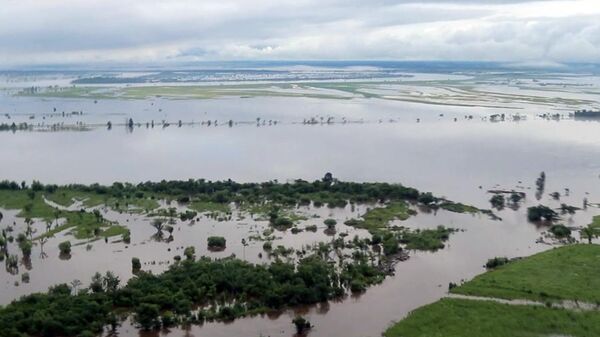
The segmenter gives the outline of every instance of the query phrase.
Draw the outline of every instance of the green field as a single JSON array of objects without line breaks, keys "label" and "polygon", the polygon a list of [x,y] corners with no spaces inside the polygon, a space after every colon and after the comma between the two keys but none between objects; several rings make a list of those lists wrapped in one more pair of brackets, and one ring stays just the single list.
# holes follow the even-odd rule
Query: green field
[{"label": "green field", "polygon": [[545,301],[550,300],[576,300],[590,302],[600,302],[600,245],[573,245],[550,250],[525,259],[513,262],[481,275],[459,287],[452,289],[453,293],[459,294],[492,297],[507,299],[525,299]]},{"label": "green field", "polygon": [[[388,329],[384,334],[387,337],[493,337],[518,336],[526,337],[543,336],[600,336],[600,310],[574,310],[563,308],[548,307],[549,303],[564,300],[575,300],[587,303],[600,303],[600,246],[578,244],[554,249],[520,260],[515,261],[488,272],[450,291],[454,293],[489,298],[489,300],[446,298],[413,311],[403,320]],[[496,298],[509,299],[526,299],[540,302],[531,304],[512,304],[500,303]]]},{"label": "green field", "polygon": [[387,330],[384,335],[388,337],[511,337],[572,336],[585,337],[600,336],[600,311],[576,312],[539,306],[502,304],[494,302],[446,298],[439,301],[415,310],[404,320]]}]

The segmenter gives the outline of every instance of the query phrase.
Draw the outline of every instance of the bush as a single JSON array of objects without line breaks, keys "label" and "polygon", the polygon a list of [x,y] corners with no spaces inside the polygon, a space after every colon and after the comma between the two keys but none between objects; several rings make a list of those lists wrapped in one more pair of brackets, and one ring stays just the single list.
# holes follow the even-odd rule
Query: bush
[{"label": "bush", "polygon": [[297,334],[301,335],[305,333],[312,328],[310,322],[301,316],[296,316],[292,321],[296,329]]},{"label": "bush", "polygon": [[541,220],[549,221],[553,221],[558,219],[558,215],[555,211],[548,207],[543,205],[529,207],[527,212],[527,216],[529,221],[543,221]]},{"label": "bush", "polygon": [[212,237],[208,237],[207,241],[208,245],[208,248],[214,250],[222,250],[226,248],[226,240],[224,237],[214,236],[210,236]]},{"label": "bush", "polygon": [[306,231],[316,232],[317,230],[317,226],[315,225],[307,225],[305,228]]},{"label": "bush", "polygon": [[504,196],[500,194],[495,194],[497,195],[492,196],[490,200],[491,205],[496,208],[499,209],[500,209],[504,208],[505,204],[505,200]]},{"label": "bush", "polygon": [[20,248],[24,257],[29,257],[31,256],[32,246],[32,242],[28,240],[24,240],[26,241],[21,241],[19,244],[19,248]]},{"label": "bush", "polygon": [[130,244],[131,240],[131,234],[129,230],[123,234],[122,237],[123,242],[127,244]]},{"label": "bush", "polygon": [[272,249],[272,243],[269,241],[267,241],[263,243],[263,250],[267,251],[271,251]]},{"label": "bush", "polygon": [[64,241],[66,242],[61,242],[59,245],[60,254],[63,255],[70,255],[71,251],[71,242],[69,241]]},{"label": "bush", "polygon": [[398,240],[394,237],[392,236],[384,241],[383,244],[383,250],[385,255],[391,255],[395,254],[399,252],[399,244]]},{"label": "bush", "polygon": [[133,257],[132,260],[132,271],[135,273],[139,272],[141,269],[141,263],[139,258],[135,257]]},{"label": "bush", "polygon": [[334,229],[337,223],[337,221],[333,219],[327,219],[325,220],[324,221],[325,226],[326,225],[328,229]]},{"label": "bush", "polygon": [[486,263],[485,267],[488,269],[493,269],[506,264],[509,262],[509,259],[505,257],[496,257],[492,259],[489,259]]},{"label": "bush", "polygon": [[186,247],[184,251],[184,254],[188,260],[193,260],[195,257],[195,247],[191,246],[187,247]]},{"label": "bush", "polygon": [[144,330],[148,330],[160,327],[159,315],[160,307],[155,304],[142,303],[134,309],[134,319],[137,324]]},{"label": "bush", "polygon": [[557,225],[553,225],[550,229],[549,231],[557,237],[560,238],[569,237],[571,234],[571,230],[567,227],[563,225],[559,224]]}]

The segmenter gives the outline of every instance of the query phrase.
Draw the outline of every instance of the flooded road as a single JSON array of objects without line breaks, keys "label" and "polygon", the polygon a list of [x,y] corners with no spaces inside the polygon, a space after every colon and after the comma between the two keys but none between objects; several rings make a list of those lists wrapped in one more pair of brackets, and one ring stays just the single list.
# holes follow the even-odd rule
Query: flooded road
[{"label": "flooded road", "polygon": [[[505,209],[497,213],[503,220],[494,221],[483,215],[458,214],[440,210],[434,214],[422,212],[398,224],[413,228],[433,228],[440,225],[464,230],[451,235],[444,249],[436,252],[410,252],[410,259],[396,265],[396,274],[360,296],[305,309],[304,315],[316,326],[309,334],[314,337],[353,337],[376,336],[413,309],[437,300],[447,292],[449,282],[458,283],[483,272],[486,260],[498,256],[515,257],[529,255],[553,247],[536,241],[547,228],[526,222],[526,207],[541,203],[556,208],[562,203],[581,207],[584,197],[593,203],[600,202],[600,123],[568,120],[552,121],[535,118],[544,109],[501,112],[527,114],[527,121],[495,123],[481,118],[498,111],[491,109],[426,105],[370,99],[334,100],[265,97],[257,98],[227,98],[202,101],[150,100],[101,100],[10,98],[2,97],[3,108],[12,113],[13,120],[27,120],[30,112],[48,112],[55,105],[59,111],[84,111],[84,116],[70,117],[88,123],[123,122],[130,117],[141,124],[151,120],[218,121],[218,126],[135,127],[132,131],[119,126],[109,130],[97,128],[84,132],[0,132],[3,162],[0,166],[0,178],[19,181],[36,179],[44,183],[111,183],[115,181],[140,182],[149,180],[203,178],[214,180],[231,179],[241,182],[321,178],[327,170],[343,181],[371,181],[400,183],[481,208],[490,208],[488,189],[514,189],[528,193],[519,210]],[[86,286],[94,272],[114,271],[124,283],[131,276],[131,257],[140,257],[143,270],[164,271],[186,246],[195,246],[197,256],[225,257],[232,254],[256,263],[269,263],[260,241],[249,240],[246,247],[240,241],[261,233],[269,223],[235,215],[227,222],[204,217],[193,224],[177,222],[171,242],[152,241],[154,229],[142,215],[109,212],[103,215],[131,229],[132,243],[95,241],[76,244],[69,260],[59,259],[58,243],[67,239],[60,235],[44,244],[44,256],[39,245],[34,246],[30,266],[30,284],[19,284],[22,276],[0,271],[0,303],[4,304],[21,295],[42,290],[56,283],[79,280]],[[208,323],[185,330],[172,329],[168,336],[293,336],[291,320],[295,313],[290,311],[268,317],[248,317],[229,323]],[[308,217],[299,227],[312,224],[320,226],[317,232],[276,232],[274,244],[297,248],[332,239],[323,233],[323,219],[330,217],[339,220],[338,233],[347,232],[350,237],[367,233],[341,224],[346,219],[364,213],[366,205],[352,211],[348,205],[345,209],[309,208],[302,210]],[[564,214],[563,221],[568,226],[586,226],[599,209],[589,208],[572,216]],[[208,252],[205,239],[212,234],[227,238],[227,248],[222,252]],[[24,219],[15,217],[16,212],[3,210],[2,226],[15,222],[19,232],[25,227]],[[535,197],[535,180],[543,170],[547,177],[544,196],[538,201]],[[303,125],[303,119],[335,117],[336,124]],[[119,331],[119,336],[137,336],[139,331],[125,323]],[[279,121],[277,125],[255,125],[257,119]],[[560,201],[553,200],[548,194],[557,191],[562,195]],[[35,223],[34,228],[43,233],[44,223]],[[20,272],[27,271],[29,263],[22,263]],[[231,128],[225,123],[230,119],[237,122]]]}]

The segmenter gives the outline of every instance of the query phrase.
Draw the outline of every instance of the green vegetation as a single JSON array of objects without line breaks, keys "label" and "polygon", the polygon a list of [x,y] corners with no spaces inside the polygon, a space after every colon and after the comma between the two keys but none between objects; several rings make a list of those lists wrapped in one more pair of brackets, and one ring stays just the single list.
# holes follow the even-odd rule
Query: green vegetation
[{"label": "green vegetation", "polygon": [[65,219],[62,224],[57,224],[35,238],[36,239],[52,236],[69,228],[76,239],[82,239],[91,238],[95,236],[107,237],[121,235],[126,232],[126,228],[109,222],[97,215],[100,213],[86,212],[85,210],[73,211],[59,210],[47,204],[44,200],[43,194],[48,190],[52,191],[57,189],[51,185],[45,187],[35,181],[31,188],[23,187],[24,185],[4,181],[0,183],[0,207],[8,209],[21,209],[17,216],[29,219],[40,219],[50,223],[56,222],[60,219]]},{"label": "green vegetation", "polygon": [[303,317],[301,316],[296,316],[292,321],[295,327],[297,335],[302,335],[308,332],[312,327],[310,322]]},{"label": "green vegetation", "polygon": [[521,260],[515,261],[484,274],[461,286],[453,289],[452,293],[510,299],[525,299],[546,301],[551,300],[575,300],[593,302],[600,302],[600,246],[577,244],[554,249]]},{"label": "green vegetation", "polygon": [[227,213],[231,212],[229,205],[225,203],[221,203],[210,201],[194,200],[187,206],[191,209],[201,213]]},{"label": "green vegetation", "polygon": [[506,264],[510,262],[510,261],[508,258],[504,257],[496,257],[488,260],[485,265],[486,269],[493,269],[501,266]]},{"label": "green vegetation", "polygon": [[433,251],[445,248],[444,242],[448,240],[450,235],[457,230],[451,228],[447,228],[443,226],[438,226],[437,228],[433,229],[416,230],[412,231],[408,229],[401,230],[398,234],[399,241],[407,246],[405,247],[410,250],[426,250]]},{"label": "green vegetation", "polygon": [[71,252],[71,248],[72,246],[70,241],[63,241],[65,242],[61,242],[58,247],[61,255],[69,255]]},{"label": "green vegetation", "polygon": [[392,220],[405,220],[409,218],[411,214],[407,204],[401,201],[395,201],[383,207],[374,208],[369,210],[362,216],[363,220],[352,219],[345,222],[345,224],[353,227],[366,229],[373,234],[387,227]]},{"label": "green vegetation", "polygon": [[[119,279],[110,273],[94,275],[89,289],[80,290],[77,295],[73,295],[70,287],[64,284],[51,288],[47,294],[34,294],[26,296],[0,309],[0,322],[2,336],[12,337],[33,336],[77,336],[101,332],[103,325],[117,325],[115,311],[134,313],[134,319],[139,326],[146,329],[153,329],[179,323],[200,323],[206,320],[230,320],[247,315],[260,313],[295,305],[318,303],[343,296],[355,282],[365,287],[383,280],[383,275],[363,259],[343,263],[339,270],[318,256],[309,256],[299,260],[297,264],[276,261],[268,266],[253,264],[233,258],[214,260],[203,258],[197,261],[185,260],[177,263],[162,275],[141,272],[123,287],[119,287]],[[199,312],[192,311],[196,304],[200,306]]]},{"label": "green vegetation", "polygon": [[558,213],[548,207],[543,205],[529,207],[527,211],[527,216],[529,221],[535,222],[542,221],[546,221],[550,222],[558,219]]},{"label": "green vegetation", "polygon": [[590,244],[592,243],[592,239],[600,236],[600,216],[595,216],[593,219],[592,223],[589,224],[581,230],[580,234],[583,239],[587,239],[589,244]]},{"label": "green vegetation", "polygon": [[212,236],[207,238],[208,249],[213,250],[224,250],[226,247],[226,240],[224,237],[216,236]]},{"label": "green vegetation", "polygon": [[570,237],[571,234],[571,230],[567,227],[561,224],[556,224],[558,225],[552,225],[549,230],[549,232],[550,232],[558,238],[565,238]]},{"label": "green vegetation", "polygon": [[135,257],[133,257],[132,260],[132,271],[134,274],[139,272],[140,271],[142,266],[139,258]]},{"label": "green vegetation", "polygon": [[484,301],[445,298],[437,302],[420,308],[410,313],[407,318],[388,329],[384,335],[388,337],[504,337],[564,336],[583,337],[600,335],[600,313],[596,311],[586,312],[576,312],[560,309],[554,309],[541,306],[513,305]]},{"label": "green vegetation", "polygon": [[449,201],[443,201],[439,206],[439,207],[448,211],[454,212],[457,213],[477,213],[481,210],[473,206],[463,204]]},{"label": "green vegetation", "polygon": [[[515,336],[519,337],[548,336],[572,336],[583,337],[600,335],[600,313],[596,310],[585,311],[551,307],[551,302],[567,300],[594,303],[600,302],[600,246],[577,244],[554,249],[522,259],[509,262],[505,257],[489,260],[487,266],[493,269],[460,286],[451,284],[450,293],[483,297],[482,299],[468,299],[446,298],[411,312],[408,317],[388,329],[384,335],[388,337],[472,337],[487,336],[494,337]],[[496,301],[497,298],[506,299],[524,299],[539,301],[536,305],[528,304],[507,304]]]},{"label": "green vegetation", "polygon": [[493,207],[497,209],[503,209],[505,205],[505,197],[501,194],[496,194],[491,197],[490,202]]}]

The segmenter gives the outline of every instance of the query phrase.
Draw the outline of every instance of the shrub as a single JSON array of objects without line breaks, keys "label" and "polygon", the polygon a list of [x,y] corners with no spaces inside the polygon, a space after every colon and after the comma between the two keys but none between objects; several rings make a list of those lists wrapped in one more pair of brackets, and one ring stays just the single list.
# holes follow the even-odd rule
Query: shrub
[{"label": "shrub", "polygon": [[398,240],[394,237],[392,236],[384,241],[383,244],[383,250],[385,255],[390,255],[395,254],[399,252],[399,244]]},{"label": "shrub", "polygon": [[496,208],[498,209],[502,209],[505,205],[505,200],[504,196],[500,194],[495,194],[497,195],[492,196],[490,200],[491,205]]},{"label": "shrub", "polygon": [[214,250],[222,250],[226,248],[226,240],[224,237],[216,236],[210,236],[212,237],[208,237],[207,241],[208,245],[208,248]]},{"label": "shrub", "polygon": [[139,272],[141,269],[141,263],[139,258],[135,257],[133,257],[132,260],[132,271],[135,273]]},{"label": "shrub", "polygon": [[147,330],[160,327],[159,316],[159,306],[155,304],[142,303],[134,309],[134,320],[142,329]]},{"label": "shrub", "polygon": [[488,269],[493,269],[506,264],[509,262],[509,259],[505,257],[496,257],[492,259],[489,259],[486,263],[485,267]]},{"label": "shrub", "polygon": [[548,221],[553,221],[558,219],[558,215],[555,211],[548,207],[543,205],[529,207],[527,211],[527,216],[529,221],[539,221],[543,220]]},{"label": "shrub", "polygon": [[297,334],[302,335],[312,328],[310,322],[301,316],[296,316],[292,321],[296,329]]},{"label": "shrub", "polygon": [[550,229],[549,231],[557,237],[560,238],[569,237],[571,234],[571,230],[567,227],[563,225],[559,224],[557,225],[553,225]]},{"label": "shrub", "polygon": [[184,254],[188,260],[193,260],[195,257],[195,247],[191,246],[187,247],[186,247],[184,251]]},{"label": "shrub", "polygon": [[327,219],[325,220],[324,221],[325,226],[326,225],[328,229],[334,229],[337,223],[337,221],[333,219]]},{"label": "shrub", "polygon": [[317,226],[315,225],[307,225],[305,228],[306,231],[316,232],[317,230]]},{"label": "shrub", "polygon": [[64,241],[59,244],[59,248],[61,256],[62,255],[70,255],[71,251],[71,242],[69,241]]}]

